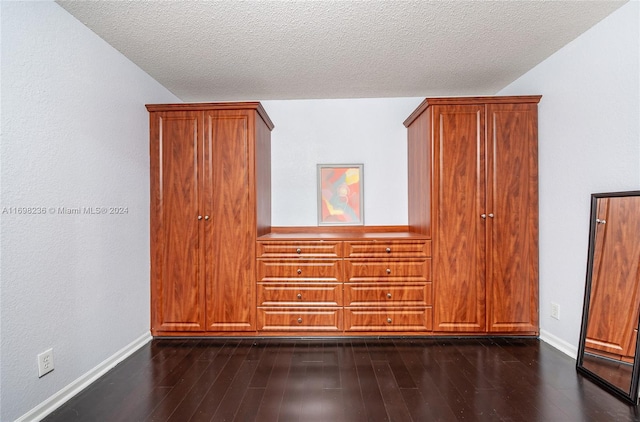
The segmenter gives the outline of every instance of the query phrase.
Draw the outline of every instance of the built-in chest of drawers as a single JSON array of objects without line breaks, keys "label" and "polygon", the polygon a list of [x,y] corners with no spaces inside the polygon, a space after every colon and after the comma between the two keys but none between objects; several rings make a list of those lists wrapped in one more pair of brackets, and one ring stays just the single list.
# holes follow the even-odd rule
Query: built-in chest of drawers
[{"label": "built-in chest of drawers", "polygon": [[327,333],[352,335],[357,334],[430,332],[432,328],[431,240],[420,234],[397,231],[319,231],[310,233],[290,230],[281,232],[273,232],[257,239],[257,328],[259,332],[282,334]]}]

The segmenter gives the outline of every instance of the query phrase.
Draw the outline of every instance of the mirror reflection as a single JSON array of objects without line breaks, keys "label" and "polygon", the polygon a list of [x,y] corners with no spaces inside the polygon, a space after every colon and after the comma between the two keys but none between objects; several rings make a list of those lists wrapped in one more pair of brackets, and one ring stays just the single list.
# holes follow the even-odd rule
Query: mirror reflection
[{"label": "mirror reflection", "polygon": [[634,403],[638,403],[638,332],[640,308],[640,191],[598,194],[592,195],[589,250],[583,321],[577,368],[582,373],[619,396]]}]

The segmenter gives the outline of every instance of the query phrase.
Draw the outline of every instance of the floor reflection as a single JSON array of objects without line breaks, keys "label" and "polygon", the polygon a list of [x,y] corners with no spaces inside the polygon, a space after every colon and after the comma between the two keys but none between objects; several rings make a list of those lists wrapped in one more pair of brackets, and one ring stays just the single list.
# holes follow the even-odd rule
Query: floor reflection
[{"label": "floor reflection", "polygon": [[585,353],[583,361],[583,366],[588,370],[592,372],[604,380],[612,384],[625,392],[630,392],[633,367],[632,364],[601,357],[590,353]]}]

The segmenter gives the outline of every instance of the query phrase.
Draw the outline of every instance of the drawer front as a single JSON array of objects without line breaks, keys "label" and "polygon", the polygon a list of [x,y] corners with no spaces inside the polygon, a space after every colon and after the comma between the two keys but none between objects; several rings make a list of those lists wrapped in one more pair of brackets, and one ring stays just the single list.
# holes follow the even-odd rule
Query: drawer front
[{"label": "drawer front", "polygon": [[345,331],[432,331],[432,308],[428,307],[426,308],[389,308],[369,309],[345,308]]},{"label": "drawer front", "polygon": [[431,256],[431,240],[405,241],[373,240],[375,241],[351,241],[345,242],[344,249],[345,257],[350,258],[408,258],[412,257],[419,258]]},{"label": "drawer front", "polygon": [[265,331],[342,331],[342,308],[301,308],[297,309],[285,308],[258,308],[258,330]]},{"label": "drawer front", "polygon": [[329,281],[337,282],[342,280],[342,260],[259,260],[257,263],[257,277],[258,281]]},{"label": "drawer front", "polygon": [[432,306],[432,288],[431,283],[424,283],[422,284],[399,285],[395,284],[345,284],[345,302],[347,306]]},{"label": "drawer front", "polygon": [[258,306],[342,306],[342,284],[316,284],[306,283],[302,284],[286,283],[258,283]]},{"label": "drawer front", "polygon": [[351,260],[345,261],[345,280],[348,282],[364,282],[389,281],[404,282],[408,281],[419,282],[426,282],[431,280],[431,259],[418,259],[414,260],[400,260],[392,261],[370,260]]},{"label": "drawer front", "polygon": [[338,258],[342,257],[342,242],[336,241],[292,241],[288,242],[257,242],[257,258],[294,258],[298,257],[305,258]]}]

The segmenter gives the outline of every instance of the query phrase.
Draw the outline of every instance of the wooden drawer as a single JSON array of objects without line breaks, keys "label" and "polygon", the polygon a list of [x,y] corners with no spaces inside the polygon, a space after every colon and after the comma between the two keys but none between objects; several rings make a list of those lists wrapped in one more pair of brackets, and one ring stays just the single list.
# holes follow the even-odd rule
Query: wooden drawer
[{"label": "wooden drawer", "polygon": [[405,282],[409,281],[416,282],[426,282],[431,280],[431,258],[424,259],[384,261],[380,260],[345,260],[345,282],[365,282],[388,281]]},{"label": "wooden drawer", "polygon": [[258,283],[257,287],[258,299],[258,306],[342,306],[342,283],[330,284],[319,284],[305,283],[301,284],[287,283]]},{"label": "wooden drawer", "polygon": [[395,284],[380,284],[345,284],[344,288],[345,302],[347,306],[432,306],[432,288],[431,283],[401,285]]},{"label": "wooden drawer", "polygon": [[383,308],[373,309],[345,308],[345,331],[432,331],[432,308],[428,307],[426,308]]},{"label": "wooden drawer", "polygon": [[296,309],[290,308],[258,308],[258,330],[263,331],[342,331],[342,308],[300,308]]},{"label": "wooden drawer", "polygon": [[371,241],[346,241],[344,247],[344,256],[347,258],[408,258],[413,257],[418,258],[431,256],[431,240],[403,241],[381,240],[373,240]]},{"label": "wooden drawer", "polygon": [[301,260],[257,260],[257,277],[258,281],[322,281],[337,282],[342,280],[342,260]]},{"label": "wooden drawer", "polygon": [[299,257],[304,258],[338,258],[342,257],[342,242],[338,241],[291,241],[287,242],[257,242],[257,258],[295,258]]}]

